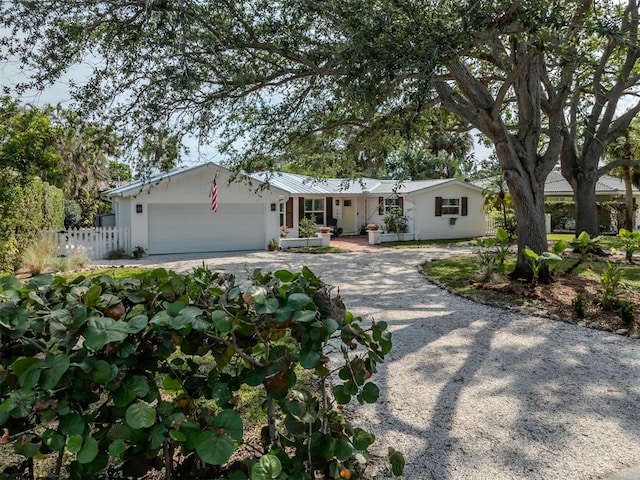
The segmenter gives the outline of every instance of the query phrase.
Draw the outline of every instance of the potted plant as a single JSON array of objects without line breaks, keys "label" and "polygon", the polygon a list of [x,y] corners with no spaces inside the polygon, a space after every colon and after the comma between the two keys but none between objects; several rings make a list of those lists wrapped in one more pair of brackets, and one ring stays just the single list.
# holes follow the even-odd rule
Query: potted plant
[{"label": "potted plant", "polygon": [[326,234],[326,233],[330,233],[331,231],[330,227],[324,226],[323,226],[319,228],[319,230],[320,232]]},{"label": "potted plant", "polygon": [[269,251],[274,251],[278,249],[279,244],[277,239],[273,238],[269,241],[268,247]]},{"label": "potted plant", "polygon": [[367,230],[376,231],[380,228],[379,227],[378,224],[374,223],[371,223],[366,226]]}]

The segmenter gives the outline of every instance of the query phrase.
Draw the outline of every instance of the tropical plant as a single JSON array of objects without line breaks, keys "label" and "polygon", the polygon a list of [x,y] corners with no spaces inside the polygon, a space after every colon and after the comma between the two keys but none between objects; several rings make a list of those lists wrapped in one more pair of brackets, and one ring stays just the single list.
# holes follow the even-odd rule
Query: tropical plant
[{"label": "tropical plant", "polygon": [[545,265],[551,268],[561,262],[562,258],[558,255],[548,251],[539,254],[529,248],[525,248],[524,253],[528,260],[529,261],[533,277],[532,280],[532,285],[536,285],[538,283],[540,272]]},{"label": "tropical plant", "polygon": [[633,263],[633,256],[634,252],[640,249],[640,232],[635,231],[630,231],[623,228],[618,231],[618,238],[622,241],[622,246],[625,250],[625,258],[629,263]]},{"label": "tropical plant", "polygon": [[[63,466],[69,479],[119,475],[140,478],[161,464],[167,479],[194,477],[247,479],[284,478],[310,480],[319,477],[336,478],[347,469],[354,479],[362,476],[375,436],[350,424],[338,407],[356,399],[360,404],[376,402],[381,389],[370,379],[391,348],[391,336],[385,322],[367,322],[345,310],[342,300],[306,267],[295,273],[283,270],[268,274],[256,269],[248,282],[237,283],[234,277],[202,267],[185,276],[157,268],[140,279],[126,278],[118,280],[106,275],[69,280],[49,275],[35,277],[24,284],[14,277],[0,277],[0,425],[8,435],[3,437],[24,460],[22,478],[33,479],[34,463],[54,456],[49,476],[60,477]],[[228,462],[245,437],[235,395],[243,385],[254,388],[266,413],[261,445],[254,441],[252,450],[260,458]],[[405,461],[395,450],[388,456],[395,474],[400,475]],[[312,379],[310,389],[300,382],[301,372]],[[332,387],[327,380],[332,372],[338,373]]]},{"label": "tropical plant", "polygon": [[583,262],[586,260],[588,254],[600,248],[598,243],[602,237],[598,236],[593,238],[585,231],[582,231],[580,234],[569,242],[569,246],[576,250],[580,253],[580,261]]},{"label": "tropical plant", "polygon": [[506,267],[505,263],[509,253],[509,244],[511,237],[504,228],[498,228],[495,237],[479,238],[474,239],[478,248],[477,252],[481,260],[481,281],[488,281],[492,279],[495,269],[501,274],[505,273]]},{"label": "tropical plant", "polygon": [[601,281],[601,285],[603,289],[602,299],[601,303],[603,308],[609,310],[613,309],[618,306],[618,297],[620,288],[623,286],[622,279],[622,270],[618,264],[613,264],[607,260],[606,267],[602,272]]}]

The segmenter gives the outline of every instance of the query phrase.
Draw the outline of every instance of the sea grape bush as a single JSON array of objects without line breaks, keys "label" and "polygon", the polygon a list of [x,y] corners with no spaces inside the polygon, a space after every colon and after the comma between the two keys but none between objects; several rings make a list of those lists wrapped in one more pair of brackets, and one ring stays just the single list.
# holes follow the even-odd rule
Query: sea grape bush
[{"label": "sea grape bush", "polygon": [[[14,277],[0,278],[0,437],[24,458],[22,476],[33,477],[33,463],[41,460],[52,466],[49,475],[79,479],[122,476],[139,477],[154,469],[165,468],[165,478],[298,479],[362,477],[375,436],[348,423],[337,406],[355,399],[362,404],[376,402],[380,389],[369,379],[391,349],[391,336],[384,322],[366,322],[347,311],[339,297],[306,267],[295,273],[283,270],[268,274],[256,269],[249,280],[240,283],[233,277],[201,267],[184,276],[158,268],[142,280],[80,277],[70,281],[48,275],[35,277],[24,284]],[[262,442],[247,454],[232,456],[245,441],[243,422],[236,408],[236,394],[244,384],[261,390],[267,421],[262,430]],[[405,462],[401,454],[390,448],[391,471],[400,476]],[[302,385],[297,376],[305,369],[314,381]],[[334,370],[338,378],[331,390],[327,379]]]}]

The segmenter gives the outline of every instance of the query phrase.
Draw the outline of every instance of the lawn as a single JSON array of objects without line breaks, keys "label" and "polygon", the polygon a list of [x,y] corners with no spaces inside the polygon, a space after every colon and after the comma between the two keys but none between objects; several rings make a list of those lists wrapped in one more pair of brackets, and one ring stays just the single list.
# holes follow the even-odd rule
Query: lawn
[{"label": "lawn", "polygon": [[[606,309],[602,308],[603,289],[601,280],[611,264],[620,272],[622,283],[616,293],[617,299],[629,302],[633,305],[635,312],[640,312],[640,267],[625,263],[622,252],[608,258],[592,257],[583,262],[579,262],[579,256],[566,249],[565,257],[556,269],[553,283],[546,285],[540,284],[535,286],[510,279],[505,275],[495,275],[489,282],[483,282],[480,273],[482,269],[481,261],[479,255],[466,255],[427,262],[422,265],[422,271],[429,278],[438,282],[454,292],[485,302],[533,307],[538,311],[542,310],[572,322],[576,323],[582,320],[574,304],[578,295],[586,303],[586,323],[596,323],[601,329],[614,330],[627,327],[630,332],[640,332],[640,325],[637,319],[631,326],[621,321],[620,312],[616,308]],[[515,256],[510,256],[505,263],[505,273],[511,271],[515,264]]]}]

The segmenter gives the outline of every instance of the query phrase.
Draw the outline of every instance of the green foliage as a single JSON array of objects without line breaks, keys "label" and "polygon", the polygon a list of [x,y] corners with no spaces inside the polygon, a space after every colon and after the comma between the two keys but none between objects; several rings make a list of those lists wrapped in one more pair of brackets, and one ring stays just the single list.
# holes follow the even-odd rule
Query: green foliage
[{"label": "green foliage", "polygon": [[299,220],[298,229],[300,238],[307,238],[307,247],[309,244],[309,238],[315,237],[318,229],[318,227],[314,218],[309,217],[305,217]]},{"label": "green foliage", "polygon": [[12,272],[19,267],[21,254],[34,240],[42,229],[55,228],[61,227],[64,219],[63,200],[60,190],[41,181],[37,178],[25,179],[16,171],[8,168],[0,169],[0,241],[4,246],[0,251],[0,270]]},{"label": "green foliage", "polygon": [[135,259],[140,259],[146,256],[146,252],[145,248],[139,245],[133,249],[131,256]]},{"label": "green foliage", "polygon": [[583,231],[575,238],[569,242],[569,245],[580,253],[581,261],[584,261],[589,253],[599,248],[599,242],[602,237],[598,236],[593,239],[587,232]]},{"label": "green foliage", "polygon": [[640,232],[634,231],[629,231],[625,229],[620,229],[618,236],[622,243],[622,247],[625,251],[625,258],[629,263],[633,263],[633,256],[634,252],[640,249]]},{"label": "green foliage", "polygon": [[478,248],[477,252],[480,257],[482,266],[481,281],[489,281],[492,277],[495,271],[501,274],[505,273],[506,265],[506,260],[509,255],[509,244],[511,237],[505,229],[499,227],[494,238],[477,238],[476,241]]},{"label": "green foliage", "polygon": [[[0,278],[0,427],[9,429],[14,450],[30,465],[42,458],[55,455],[59,461],[50,476],[59,476],[64,462],[71,478],[87,478],[105,471],[109,465],[125,476],[141,477],[163,460],[167,475],[182,478],[193,476],[191,459],[197,458],[202,466],[197,475],[208,478],[242,478],[223,466],[245,439],[234,396],[245,385],[257,392],[267,415],[260,460],[247,462],[252,479],[277,478],[314,479],[314,471],[333,479],[343,469],[362,474],[361,458],[368,459],[374,436],[349,424],[337,406],[355,399],[360,403],[375,403],[381,391],[370,378],[391,349],[391,336],[384,322],[366,322],[346,311],[339,297],[306,267],[297,273],[281,270],[270,274],[255,269],[249,282],[236,283],[235,278],[201,267],[184,276],[158,268],[139,279],[116,280],[108,275],[68,280],[61,277],[37,276],[25,284],[13,277]],[[339,379],[329,393],[329,356],[333,351]],[[395,450],[389,457],[394,474],[401,475],[405,460]],[[310,374],[315,394],[298,382],[300,368]],[[164,454],[180,449],[180,461]]]},{"label": "green foliage", "polygon": [[576,318],[584,318],[586,314],[587,308],[588,303],[586,298],[583,295],[579,294],[572,300],[572,308]]},{"label": "green foliage", "polygon": [[539,254],[527,247],[524,247],[523,252],[529,263],[533,276],[532,281],[533,285],[537,283],[542,268],[546,265],[551,268],[560,263],[563,259],[558,255],[551,252],[543,252]]},{"label": "green foliage", "polygon": [[65,228],[77,228],[81,227],[82,223],[82,208],[78,202],[71,200],[66,199],[64,202],[64,214],[65,212],[64,224]]},{"label": "green foliage", "polygon": [[624,300],[618,300],[617,305],[616,314],[619,316],[622,322],[626,326],[631,326],[635,320],[635,310],[634,305],[630,301]]},{"label": "green foliage", "polygon": [[387,231],[395,233],[399,235],[406,232],[408,225],[408,216],[403,215],[401,207],[392,207],[383,217],[383,221],[385,224]]},{"label": "green foliage", "polygon": [[602,272],[601,283],[603,289],[602,302],[603,309],[612,309],[617,306],[619,290],[623,286],[622,279],[622,270],[618,264],[613,264],[608,261],[606,263],[606,267]]}]

